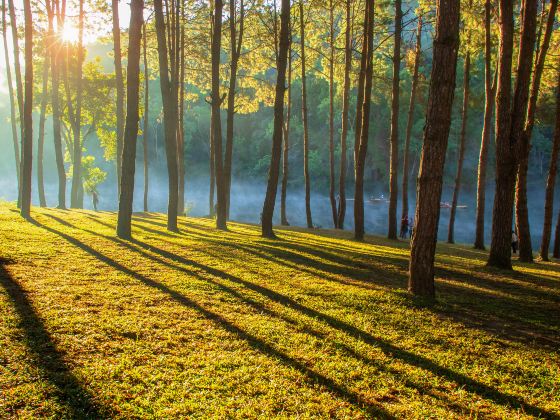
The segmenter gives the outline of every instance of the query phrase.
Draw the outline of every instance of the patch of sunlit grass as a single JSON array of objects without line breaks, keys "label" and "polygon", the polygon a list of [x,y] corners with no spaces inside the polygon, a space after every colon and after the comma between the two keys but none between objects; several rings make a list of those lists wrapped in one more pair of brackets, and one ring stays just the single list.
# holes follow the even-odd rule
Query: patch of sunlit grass
[{"label": "patch of sunlit grass", "polygon": [[230,222],[228,232],[216,231],[211,219],[180,218],[180,233],[167,233],[163,214],[135,214],[131,243],[115,238],[115,213],[34,209],[35,224],[21,220],[12,204],[0,204],[0,386],[0,418],[70,417],[173,418],[192,416],[222,418],[286,417],[509,418],[552,417],[560,415],[560,298],[559,269],[555,264],[517,265],[515,274],[484,268],[485,253],[460,246],[439,245],[437,260],[437,303],[412,298],[405,292],[409,244],[368,236],[364,242],[354,242],[349,232],[295,228],[278,229],[279,241],[263,239],[258,226]]}]

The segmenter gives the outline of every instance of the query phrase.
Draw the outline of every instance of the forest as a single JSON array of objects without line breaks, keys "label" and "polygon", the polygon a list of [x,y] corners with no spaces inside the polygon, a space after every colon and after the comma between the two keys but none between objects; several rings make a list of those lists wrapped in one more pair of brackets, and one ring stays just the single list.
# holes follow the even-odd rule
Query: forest
[{"label": "forest", "polygon": [[0,155],[0,418],[428,418],[559,418],[560,412],[560,199],[556,182],[560,137],[560,36],[557,0],[2,0],[2,46],[0,67],[0,144],[5,153]]}]

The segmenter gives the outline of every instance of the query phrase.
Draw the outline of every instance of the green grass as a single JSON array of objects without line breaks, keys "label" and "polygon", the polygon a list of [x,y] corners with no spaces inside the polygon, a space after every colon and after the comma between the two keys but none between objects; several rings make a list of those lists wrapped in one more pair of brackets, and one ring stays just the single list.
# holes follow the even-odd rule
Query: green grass
[{"label": "green grass", "polygon": [[437,259],[437,302],[414,299],[406,293],[408,244],[368,236],[364,243],[352,242],[350,234],[326,230],[278,229],[279,241],[261,239],[258,226],[231,223],[229,233],[215,231],[212,220],[181,218],[179,235],[165,232],[165,216],[156,213],[135,215],[132,243],[115,239],[115,213],[33,209],[34,223],[25,222],[10,203],[0,205],[0,418],[83,418],[87,417],[142,418],[252,418],[256,417],[419,418],[559,418],[560,410],[560,268],[557,264],[516,265],[514,274],[484,268],[486,254],[466,247],[439,245]]}]

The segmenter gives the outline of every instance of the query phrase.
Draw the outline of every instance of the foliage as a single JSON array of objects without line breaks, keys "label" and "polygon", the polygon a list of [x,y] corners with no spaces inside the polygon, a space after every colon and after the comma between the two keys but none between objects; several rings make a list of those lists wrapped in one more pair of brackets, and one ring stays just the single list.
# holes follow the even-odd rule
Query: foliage
[{"label": "foliage", "polygon": [[105,181],[107,173],[98,167],[95,166],[95,158],[92,156],[84,156],[82,159],[82,173],[84,189],[86,193],[91,194],[98,191],[97,190],[98,185]]}]

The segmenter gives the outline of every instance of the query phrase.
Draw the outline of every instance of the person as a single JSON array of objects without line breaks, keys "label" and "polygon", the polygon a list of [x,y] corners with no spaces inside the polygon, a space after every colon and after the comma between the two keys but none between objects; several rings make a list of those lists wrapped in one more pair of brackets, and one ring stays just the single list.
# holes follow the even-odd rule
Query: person
[{"label": "person", "polygon": [[513,254],[515,254],[517,253],[518,245],[518,237],[515,231],[516,230],[512,230],[512,236],[511,243]]},{"label": "person", "polygon": [[414,227],[414,222],[413,218],[410,218],[408,223],[409,227],[409,238],[411,239],[413,235]]},{"label": "person", "polygon": [[409,225],[408,221],[408,217],[406,215],[402,217],[401,221],[400,238],[405,240],[408,233],[408,225]]},{"label": "person", "polygon": [[94,210],[96,211],[99,209],[97,208],[98,202],[99,200],[97,191],[93,190],[92,193],[92,199]]}]

